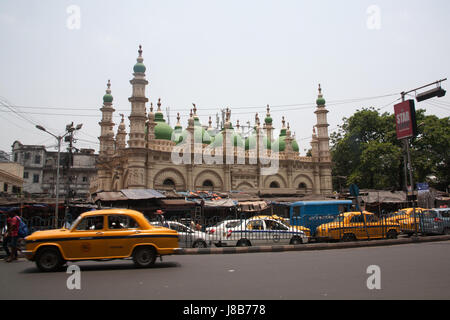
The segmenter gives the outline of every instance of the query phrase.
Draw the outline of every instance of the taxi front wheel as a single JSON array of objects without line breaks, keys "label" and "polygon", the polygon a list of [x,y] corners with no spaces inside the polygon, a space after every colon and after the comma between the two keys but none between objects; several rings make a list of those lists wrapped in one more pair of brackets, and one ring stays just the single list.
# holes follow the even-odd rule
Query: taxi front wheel
[{"label": "taxi front wheel", "polygon": [[56,271],[64,264],[64,260],[62,259],[58,249],[54,248],[42,248],[37,252],[35,261],[37,266],[41,271],[46,272],[51,272]]},{"label": "taxi front wheel", "polygon": [[150,247],[139,247],[137,248],[136,248],[133,254],[133,261],[136,266],[140,268],[144,268],[152,266],[155,262],[156,258],[156,252],[154,248]]}]

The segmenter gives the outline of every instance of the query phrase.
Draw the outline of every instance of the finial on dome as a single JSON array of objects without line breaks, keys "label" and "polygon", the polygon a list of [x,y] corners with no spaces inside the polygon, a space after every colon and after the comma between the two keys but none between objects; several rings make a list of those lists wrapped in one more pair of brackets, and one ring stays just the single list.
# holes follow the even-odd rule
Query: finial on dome
[{"label": "finial on dome", "polygon": [[320,95],[322,92],[321,85],[319,82],[319,88],[318,89]]},{"label": "finial on dome", "polygon": [[153,104],[151,101],[150,106],[150,112],[153,113]]},{"label": "finial on dome", "polygon": [[208,129],[212,129],[212,119],[210,115],[209,117],[209,122],[208,120],[209,125]]},{"label": "finial on dome", "polygon": [[138,49],[139,57],[142,57],[142,51],[143,53],[142,48],[142,47],[143,46],[139,45],[139,51]]},{"label": "finial on dome", "polygon": [[285,125],[286,123],[285,118],[286,117],[282,116],[282,128],[283,128],[287,127]]},{"label": "finial on dome", "polygon": [[196,113],[197,111],[196,104],[194,103],[192,103],[193,107],[193,111],[195,116],[198,114]]}]

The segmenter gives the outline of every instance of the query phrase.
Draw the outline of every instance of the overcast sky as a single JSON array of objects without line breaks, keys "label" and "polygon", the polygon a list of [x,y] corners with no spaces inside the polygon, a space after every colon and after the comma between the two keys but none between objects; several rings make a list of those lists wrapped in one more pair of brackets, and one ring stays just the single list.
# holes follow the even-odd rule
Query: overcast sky
[{"label": "overcast sky", "polygon": [[[66,123],[84,124],[78,135],[77,147],[98,149],[100,109],[108,78],[112,84],[116,126],[120,121],[119,113],[129,114],[133,66],[136,62],[138,44],[142,44],[148,82],[147,97],[155,104],[158,98],[162,99],[163,109],[170,107],[172,127],[176,121],[176,113],[180,111],[182,126],[186,127],[189,110],[195,102],[203,125],[222,108],[231,107],[233,125],[239,118],[241,125],[250,120],[253,126],[256,111],[264,119],[265,105],[271,104],[275,128],[279,130],[282,116],[286,116],[299,143],[302,155],[310,146],[310,137],[315,123],[314,104],[320,82],[329,111],[328,120],[332,131],[357,109],[373,106],[392,113],[394,100],[400,97],[399,93],[447,77],[450,70],[450,2],[446,0],[417,1],[411,0],[384,1],[217,0],[140,0],[126,1],[74,0],[70,1],[54,0],[42,1],[0,0],[0,97],[10,102],[21,117],[0,105],[1,150],[9,152],[14,141],[48,146],[50,151],[54,151],[55,139],[33,126],[39,124],[56,134],[63,133]],[[429,113],[442,117],[450,116],[450,96],[417,105]],[[340,100],[384,96],[385,97],[339,104]]]}]

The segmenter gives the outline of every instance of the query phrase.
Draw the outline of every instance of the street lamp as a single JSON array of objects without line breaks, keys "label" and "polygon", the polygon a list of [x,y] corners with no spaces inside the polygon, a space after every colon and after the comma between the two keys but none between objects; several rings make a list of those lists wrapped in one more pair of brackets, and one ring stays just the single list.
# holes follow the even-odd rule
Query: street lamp
[{"label": "street lamp", "polygon": [[36,128],[49,134],[57,139],[58,143],[57,164],[57,174],[56,191],[55,210],[54,225],[56,230],[58,227],[58,215],[59,199],[60,167],[60,156],[61,142],[64,137],[75,130],[80,130],[83,124],[79,124],[75,129],[70,130],[69,126],[66,127],[66,131],[67,131],[64,135],[60,136],[58,136],[52,133],[47,130],[42,126],[36,124]]}]

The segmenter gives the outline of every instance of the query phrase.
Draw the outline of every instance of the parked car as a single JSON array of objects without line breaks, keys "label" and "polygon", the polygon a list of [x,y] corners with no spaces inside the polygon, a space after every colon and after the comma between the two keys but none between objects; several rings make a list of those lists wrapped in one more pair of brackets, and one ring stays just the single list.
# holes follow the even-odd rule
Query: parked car
[{"label": "parked car", "polygon": [[[400,225],[400,231],[410,236],[416,232],[416,225],[419,220],[419,215],[426,209],[420,208],[415,208],[416,216],[416,218],[414,218],[414,212],[413,208],[406,208],[398,211],[398,216],[399,218],[397,220]],[[419,232],[419,227],[417,224],[417,229]]]},{"label": "parked car", "polygon": [[180,247],[184,247],[187,248],[191,247],[196,248],[203,248],[210,247],[213,243],[213,238],[205,232],[195,230],[181,223],[173,221],[166,221],[170,229],[177,231],[179,238],[179,243]]},{"label": "parked car", "polygon": [[426,209],[419,215],[420,219],[420,231],[425,234],[441,234],[450,235],[450,208],[444,208],[442,209]]},{"label": "parked car", "polygon": [[221,234],[215,241],[216,246],[245,246],[262,245],[285,244],[292,244],[296,245],[308,242],[308,236],[302,231],[300,231],[292,227],[288,227],[279,221],[272,219],[263,219],[257,218],[255,219],[242,220],[240,224],[232,228],[228,229],[225,235]]},{"label": "parked car", "polygon": [[151,225],[142,213],[133,210],[123,209],[109,209],[83,213],[77,218],[69,229],[60,229],[35,232],[26,238],[26,250],[23,252],[28,260],[34,261],[39,269],[43,271],[55,271],[68,261],[115,259],[132,258],[137,267],[148,267],[154,264],[157,256],[169,255],[174,253],[179,248],[177,232],[167,228],[157,228]]},{"label": "parked car", "polygon": [[213,235],[222,234],[225,230],[225,232],[229,229],[235,227],[240,224],[241,224],[242,220],[238,219],[233,219],[231,220],[227,220],[221,221],[215,224],[214,226],[206,228],[206,233]]},{"label": "parked car", "polygon": [[276,220],[282,223],[288,227],[290,228],[294,228],[295,230],[302,231],[306,234],[309,239],[311,234],[311,233],[310,229],[300,225],[292,226],[289,224],[290,220],[291,219],[285,219],[276,215],[271,215],[273,216],[256,216],[249,218],[252,219],[271,219]]},{"label": "parked car", "polygon": [[399,224],[391,223],[387,223],[370,212],[364,211],[362,215],[361,212],[349,212],[341,214],[333,221],[317,227],[316,232],[316,238],[319,240],[333,240],[354,241],[364,239],[379,239],[383,238],[392,239],[396,239],[400,231]]}]

